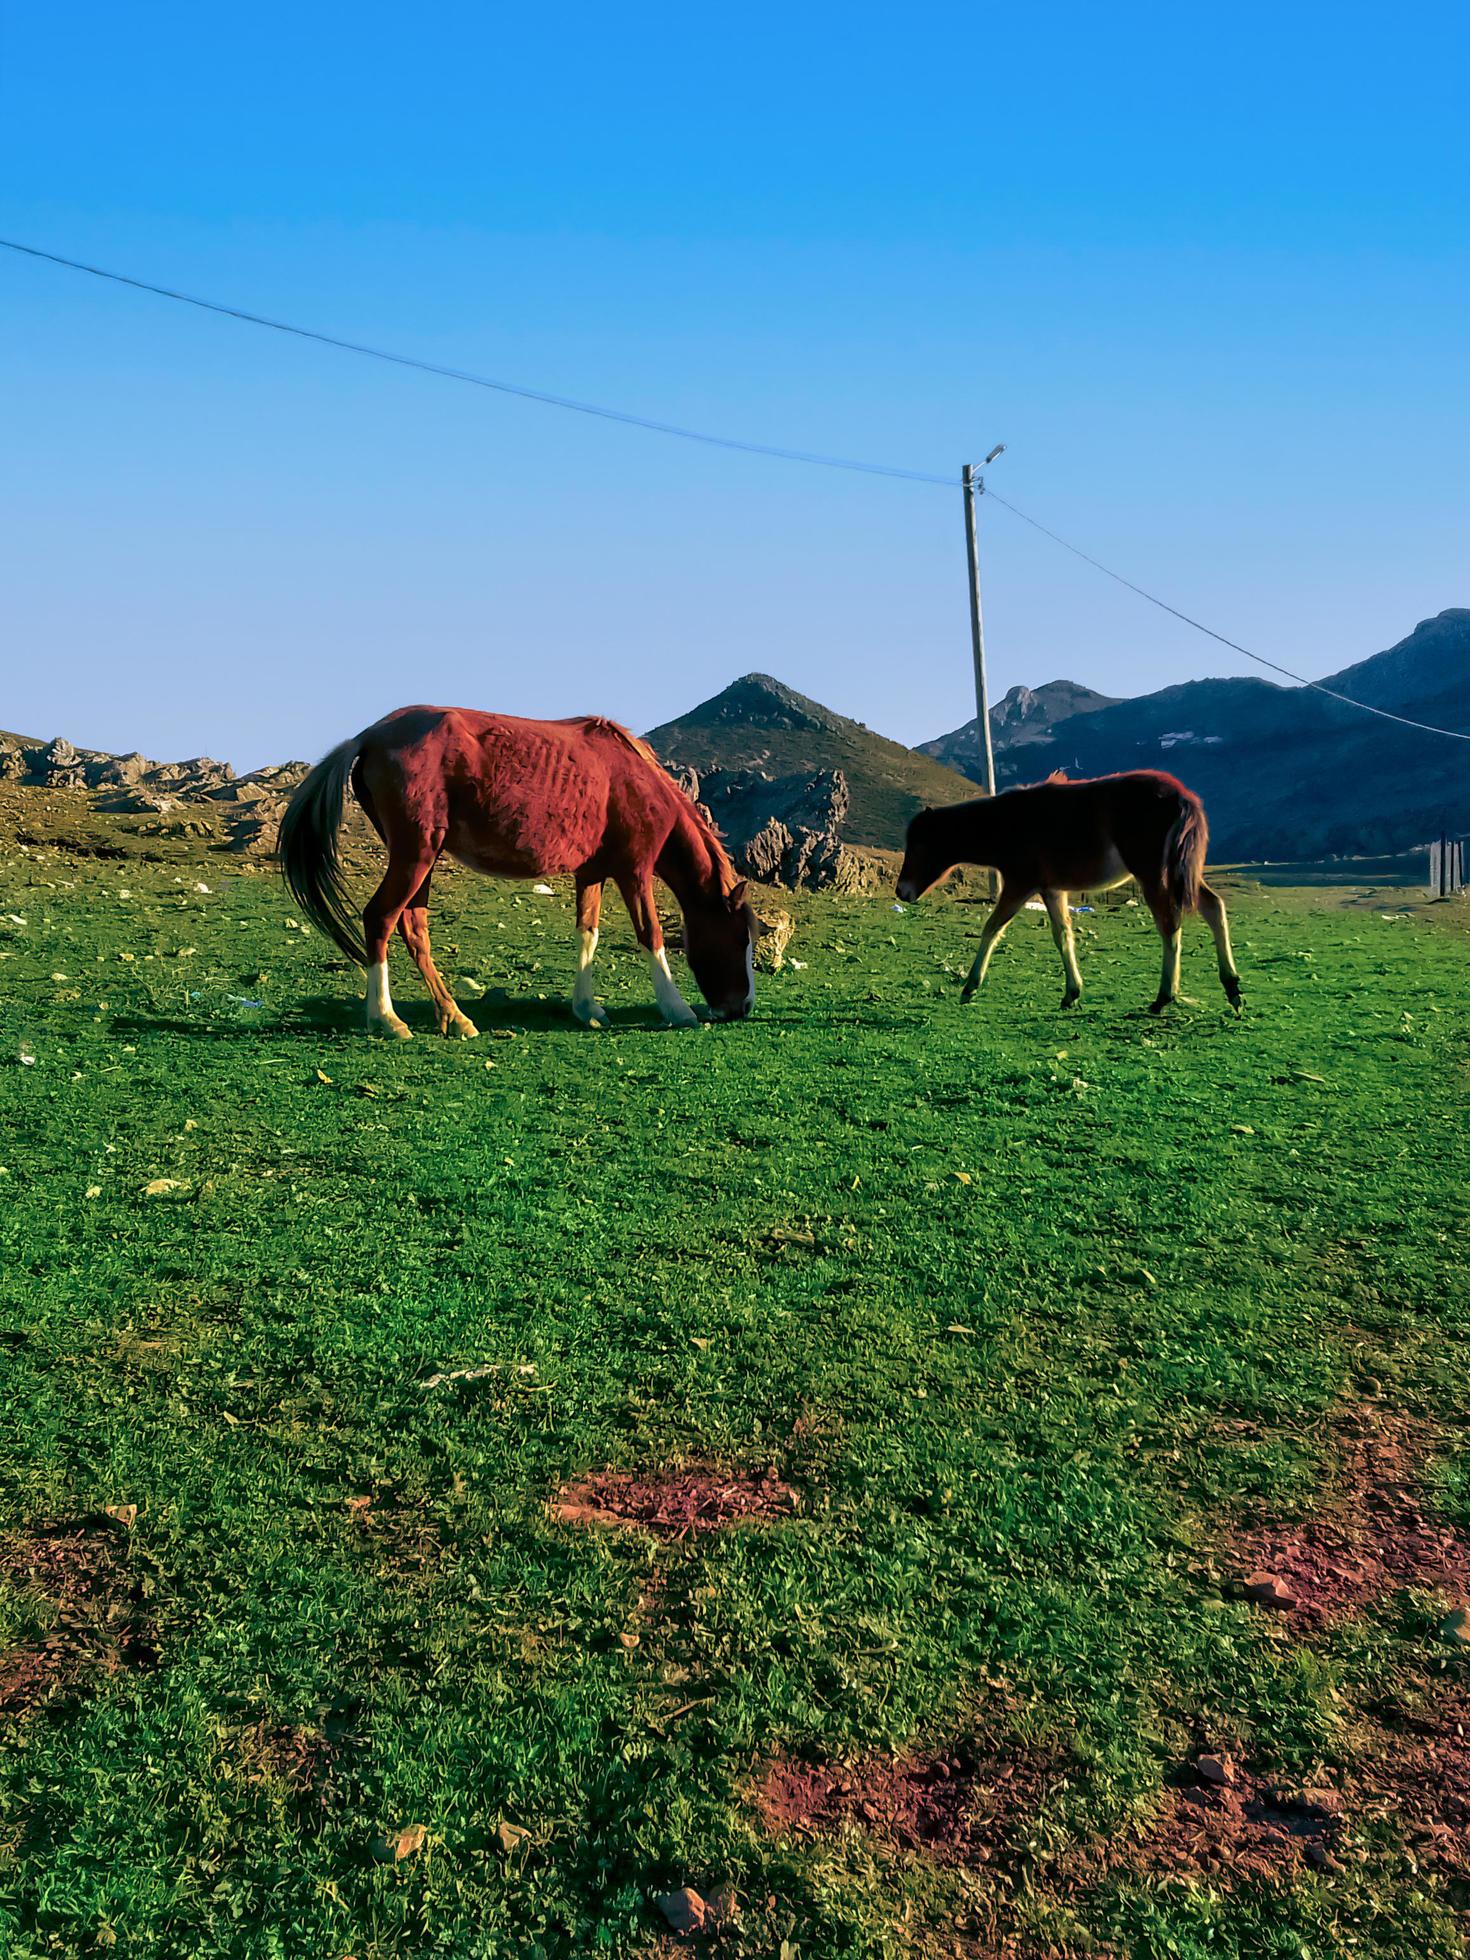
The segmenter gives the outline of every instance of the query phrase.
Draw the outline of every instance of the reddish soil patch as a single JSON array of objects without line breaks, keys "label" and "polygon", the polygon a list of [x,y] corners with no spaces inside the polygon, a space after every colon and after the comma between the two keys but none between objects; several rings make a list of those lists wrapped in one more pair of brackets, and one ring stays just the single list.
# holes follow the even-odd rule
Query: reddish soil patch
[{"label": "reddish soil patch", "polygon": [[1138,1843],[1127,1847],[1114,1842],[1102,1848],[1099,1859],[1106,1870],[1135,1873],[1211,1873],[1227,1881],[1281,1875],[1305,1864],[1320,1869],[1334,1869],[1333,1847],[1342,1832],[1343,1799],[1332,1789],[1282,1787],[1242,1766],[1228,1785],[1214,1785],[1187,1768],[1165,1795],[1164,1807]]},{"label": "reddish soil patch", "polygon": [[[1336,1425],[1339,1470],[1323,1510],[1300,1525],[1262,1527],[1244,1540],[1236,1553],[1242,1578],[1261,1581],[1250,1592],[1295,1628],[1310,1631],[1347,1615],[1383,1593],[1405,1585],[1470,1595],[1470,1548],[1451,1526],[1425,1512],[1413,1488],[1429,1446],[1423,1432],[1405,1417],[1380,1413],[1370,1406],[1348,1412]],[[1272,1599],[1265,1580],[1278,1582]]]},{"label": "reddish soil patch", "polygon": [[257,1772],[284,1786],[295,1796],[307,1796],[327,1780],[336,1752],[327,1737],[319,1731],[262,1721],[246,1734],[244,1745],[247,1760]]},{"label": "reddish soil patch", "polygon": [[139,1592],[128,1571],[126,1530],[110,1518],[92,1517],[6,1540],[0,1547],[0,1583],[50,1601],[52,1625],[45,1633],[0,1654],[0,1717],[19,1717],[121,1669],[150,1667],[157,1662]]},{"label": "reddish soil patch", "polygon": [[639,1527],[670,1538],[712,1531],[746,1522],[771,1520],[792,1515],[798,1508],[797,1494],[771,1471],[751,1472],[692,1465],[648,1477],[610,1470],[563,1487],[551,1508],[552,1517],[561,1522],[606,1527]]},{"label": "reddish soil patch", "polygon": [[1461,1682],[1446,1691],[1442,1681],[1422,1694],[1377,1704],[1358,1735],[1360,1766],[1354,1781],[1355,1815],[1382,1818],[1403,1834],[1419,1864],[1461,1881],[1470,1870],[1470,1688]]},{"label": "reddish soil patch", "polygon": [[756,1809],[771,1830],[818,1833],[852,1820],[892,1844],[918,1851],[939,1862],[1005,1867],[1017,1858],[1020,1836],[1053,1778],[1050,1764],[1025,1752],[1010,1758],[959,1750],[944,1755],[870,1759],[850,1765],[782,1760],[768,1767],[755,1793]]}]

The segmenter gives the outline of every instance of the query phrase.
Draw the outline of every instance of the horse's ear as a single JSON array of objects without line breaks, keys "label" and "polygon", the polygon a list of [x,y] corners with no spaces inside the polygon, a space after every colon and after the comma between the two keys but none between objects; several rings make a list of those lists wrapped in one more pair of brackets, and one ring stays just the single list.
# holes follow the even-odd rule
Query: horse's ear
[{"label": "horse's ear", "polygon": [[728,892],[726,901],[728,908],[732,913],[738,912],[746,903],[747,881],[741,880]]}]

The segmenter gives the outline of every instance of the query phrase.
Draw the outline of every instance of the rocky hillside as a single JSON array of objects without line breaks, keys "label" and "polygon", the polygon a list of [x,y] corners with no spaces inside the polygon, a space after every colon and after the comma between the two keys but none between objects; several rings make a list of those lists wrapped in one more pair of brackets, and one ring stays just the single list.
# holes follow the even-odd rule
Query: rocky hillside
[{"label": "rocky hillside", "polygon": [[[1071,681],[1057,680],[1033,689],[1023,686],[1012,687],[1000,702],[990,709],[992,747],[995,757],[1044,740],[1053,725],[1068,718],[1115,705],[1116,699]],[[980,782],[984,776],[977,735],[978,716],[949,733],[917,746],[920,751]]]},{"label": "rocky hillside", "polygon": [[76,789],[91,792],[91,803],[101,812],[155,817],[158,823],[138,827],[144,834],[216,834],[232,849],[262,856],[274,848],[275,831],[291,790],[307,771],[305,762],[283,763],[238,778],[230,765],[205,757],[173,763],[156,763],[138,753],[123,755],[79,749],[61,736],[47,742],[0,731],[0,781],[46,790]]},{"label": "rocky hillside", "polygon": [[[999,782],[1033,781],[1056,768],[1078,776],[1146,766],[1170,769],[1203,795],[1209,813],[1216,858],[1313,858],[1401,852],[1419,848],[1446,826],[1454,835],[1470,832],[1470,744],[1416,732],[1329,699],[1315,690],[1246,677],[1192,682],[1060,719],[1026,745],[996,750]],[[1454,730],[1470,731],[1470,609],[1451,609],[1421,623],[1397,646],[1328,677],[1322,684],[1361,702]]]},{"label": "rocky hillside", "polygon": [[842,838],[847,844],[885,849],[901,849],[907,821],[922,805],[957,802],[975,794],[973,786],[962,776],[931,758],[887,739],[762,674],[749,674],[682,716],[650,731],[646,738],[665,762],[697,771],[703,779],[710,771],[743,771],[770,778],[811,777],[828,771],[842,774],[849,806],[842,820]]}]

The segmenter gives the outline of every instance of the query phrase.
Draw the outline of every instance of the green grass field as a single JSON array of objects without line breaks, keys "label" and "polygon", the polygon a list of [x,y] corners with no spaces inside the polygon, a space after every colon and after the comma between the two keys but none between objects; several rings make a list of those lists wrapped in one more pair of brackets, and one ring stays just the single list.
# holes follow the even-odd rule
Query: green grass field
[{"label": "green grass field", "polygon": [[[748,1024],[664,1033],[622,912],[606,912],[608,1034],[577,1029],[560,1008],[573,972],[570,900],[451,875],[436,895],[436,949],[482,1039],[441,1042],[402,948],[394,972],[414,1043],[373,1042],[356,1032],[357,976],[300,929],[276,880],[213,854],[104,862],[9,845],[0,862],[0,1711],[0,1948],[6,1955],[569,1956],[673,1952],[656,1895],[733,1885],[739,1920],[688,1950],[760,1955],[1458,1955],[1467,1891],[1392,1816],[1350,1803],[1334,1869],[1175,1868],[1146,1849],[1178,1768],[1209,1747],[1292,1783],[1361,1786],[1364,1722],[1388,1701],[1463,1694],[1467,1657],[1439,1634],[1448,1600],[1410,1586],[1305,1634],[1238,1595],[1236,1540],[1259,1519],[1307,1514],[1331,1469],[1334,1412],[1367,1397],[1434,1438],[1423,1502],[1470,1523],[1464,1230],[1470,941],[1449,914],[1229,890],[1248,1011],[1226,1012],[1201,927],[1186,938],[1185,987],[1202,1005],[1152,1021],[1158,941],[1138,910],[1083,919],[1084,1007],[1068,1015],[1044,918],[1019,919],[974,1007],[956,1002],[982,914],[943,898],[900,916],[884,901],[797,901],[796,970],[765,978]],[[810,1831],[772,1829],[753,1794],[776,1759],[862,1763],[954,1748],[1047,1767],[993,1860],[928,1855],[861,1818]],[[793,1517],[674,1539],[559,1522],[549,1508],[562,1483],[611,1466],[650,1474],[689,1462],[776,1471],[799,1495]],[[72,1540],[33,1534],[91,1518]]]}]

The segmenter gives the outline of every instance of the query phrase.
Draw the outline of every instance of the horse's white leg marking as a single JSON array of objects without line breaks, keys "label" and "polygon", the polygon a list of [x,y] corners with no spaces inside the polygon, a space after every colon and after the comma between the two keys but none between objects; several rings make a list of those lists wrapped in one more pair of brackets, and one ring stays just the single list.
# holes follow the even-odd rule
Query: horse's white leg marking
[{"label": "horse's white leg marking", "polygon": [[961,991],[961,1003],[968,1002],[984,981],[994,948],[1023,903],[1028,893],[1024,890],[1008,893],[1003,889],[982,931],[980,945],[968,977]]},{"label": "horse's white leg marking", "polygon": [[1060,891],[1044,891],[1042,895],[1050,920],[1054,942],[1061,956],[1066,977],[1066,985],[1063,1005],[1073,1005],[1081,997],[1082,981],[1076,957],[1074,936],[1068,905],[1068,893]]},{"label": "horse's white leg marking", "polygon": [[387,958],[367,969],[366,1016],[369,1027],[384,1027],[400,1038],[411,1038],[411,1032],[394,1010],[389,984]]},{"label": "horse's white leg marking", "polygon": [[682,995],[669,967],[665,950],[661,946],[649,954],[651,973],[657,1003],[667,1023],[673,1026],[698,1026],[698,1018]]},{"label": "horse's white leg marking", "polygon": [[1223,902],[1211,888],[1202,884],[1199,903],[1199,909],[1206,920],[1215,942],[1219,975],[1227,996],[1234,1005],[1240,1006],[1241,993],[1239,975],[1233,959],[1226,909]]},{"label": "horse's white leg marking", "polygon": [[594,991],[593,964],[599,939],[599,929],[595,927],[582,929],[579,934],[580,944],[578,969],[572,1000],[572,1009],[575,1017],[584,1024],[606,1026],[607,1020],[606,1011],[596,999]]},{"label": "horse's white leg marking", "polygon": [[1171,933],[1164,936],[1162,966],[1159,996],[1153,1005],[1155,1012],[1175,1002],[1179,996],[1182,926],[1176,923]]}]

